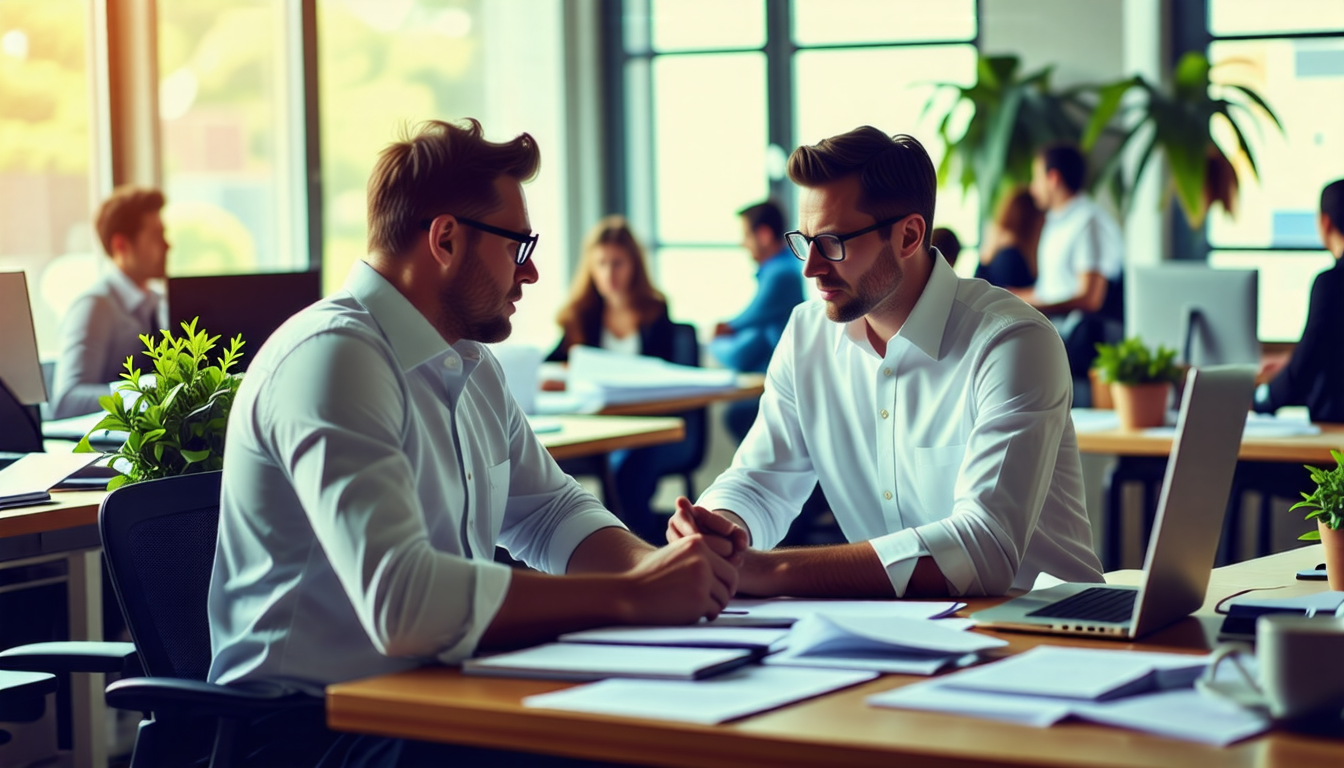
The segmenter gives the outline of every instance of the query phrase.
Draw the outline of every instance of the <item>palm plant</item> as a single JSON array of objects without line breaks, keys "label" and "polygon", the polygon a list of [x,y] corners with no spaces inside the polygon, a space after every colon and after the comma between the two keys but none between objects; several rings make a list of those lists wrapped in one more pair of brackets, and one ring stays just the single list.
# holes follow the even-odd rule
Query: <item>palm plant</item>
[{"label": "palm plant", "polygon": [[[1251,105],[1259,109],[1282,131],[1283,127],[1263,97],[1248,87],[1223,83],[1221,87],[1245,100],[1234,101],[1210,96],[1210,62],[1202,52],[1186,52],[1175,68],[1170,94],[1138,75],[1095,88],[1097,103],[1082,138],[1083,149],[1090,149],[1118,113],[1127,126],[1118,146],[1094,181],[1093,187],[1108,186],[1121,208],[1128,208],[1131,194],[1156,150],[1163,152],[1171,171],[1171,186],[1192,229],[1199,229],[1212,202],[1220,202],[1229,213],[1234,213],[1238,183],[1237,170],[1211,136],[1214,116],[1222,116],[1230,126],[1254,176],[1257,172],[1255,162],[1245,137],[1245,130],[1233,113],[1240,112],[1243,120],[1257,116]],[[1148,141],[1127,179],[1123,172],[1123,149],[1142,132]],[[1125,95],[1137,87],[1145,98],[1121,110]]]},{"label": "palm plant", "polygon": [[[938,95],[946,89],[954,89],[958,95],[939,120],[938,134],[944,145],[944,155],[937,172],[940,184],[947,181],[955,169],[963,193],[974,186],[979,192],[981,222],[989,219],[1003,195],[1016,186],[1030,182],[1032,162],[1037,151],[1051,142],[1065,140],[1076,141],[1080,135],[1085,106],[1078,97],[1081,87],[1057,93],[1051,89],[1052,67],[1048,66],[1029,74],[1020,75],[1020,59],[1012,55],[980,56],[977,63],[977,80],[971,87],[941,81],[924,107],[925,114],[944,102]],[[962,104],[969,104],[974,110],[964,131],[954,139],[952,134]]]}]

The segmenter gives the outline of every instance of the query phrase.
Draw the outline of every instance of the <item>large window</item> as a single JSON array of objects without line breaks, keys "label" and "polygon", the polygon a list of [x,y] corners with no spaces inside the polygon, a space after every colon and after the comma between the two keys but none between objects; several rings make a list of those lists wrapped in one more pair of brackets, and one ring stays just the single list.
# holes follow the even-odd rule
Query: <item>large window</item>
[{"label": "large window", "polygon": [[533,229],[541,236],[536,262],[541,280],[526,289],[514,319],[513,341],[546,347],[559,335],[553,317],[566,287],[564,190],[565,164],[561,4],[528,0],[409,0],[393,3],[376,0],[319,0],[317,7],[324,220],[324,281],[328,290],[341,286],[352,263],[366,254],[366,181],[380,151],[414,125],[428,119],[478,118],[490,139],[505,140],[525,131],[536,137],[542,153],[542,171],[525,189]]},{"label": "large window", "polygon": [[[742,309],[755,292],[755,265],[741,246],[743,232],[734,211],[774,195],[793,219],[797,197],[783,170],[792,148],[869,123],[889,133],[909,133],[922,140],[937,164],[941,150],[932,121],[920,118],[935,81],[971,83],[975,73],[976,14],[973,0],[933,3],[902,0],[626,0],[609,5],[621,15],[606,25],[619,33],[609,55],[614,77],[607,89],[613,102],[623,105],[611,130],[622,137],[610,162],[619,169],[609,206],[628,215],[641,237],[650,243],[656,280],[668,295],[675,320],[694,323],[703,333]],[[976,200],[953,186],[940,190],[936,225],[952,227],[972,249],[977,241]]]},{"label": "large window", "polygon": [[173,275],[199,275],[308,270],[306,198],[302,189],[303,117],[302,79],[294,53],[301,44],[294,4],[260,0],[174,0],[158,3],[159,91],[164,189],[169,203],[163,215],[172,247],[167,270]]},{"label": "large window", "polygon": [[0,4],[0,271],[24,271],[27,275],[40,353],[49,358],[58,352],[60,319],[77,294],[92,281],[103,260],[92,232],[90,207],[92,147],[87,63],[86,2],[82,0],[3,0]]},{"label": "large window", "polygon": [[[1241,186],[1240,207],[1234,218],[1218,207],[1210,214],[1207,232],[1211,266],[1260,270],[1260,337],[1266,341],[1296,341],[1302,332],[1311,283],[1316,274],[1334,262],[1322,248],[1316,225],[1320,191],[1327,183],[1344,176],[1344,137],[1337,128],[1344,124],[1344,5],[1334,0],[1298,0],[1265,14],[1263,4],[1244,0],[1208,0],[1208,29],[1214,40],[1209,47],[1215,91],[1230,83],[1251,87],[1264,95],[1285,127],[1282,134],[1263,119],[1247,137],[1259,170],[1259,178]],[[1215,122],[1216,137],[1225,148],[1237,146],[1226,125]],[[1244,155],[1231,155],[1241,171],[1249,171]]]}]

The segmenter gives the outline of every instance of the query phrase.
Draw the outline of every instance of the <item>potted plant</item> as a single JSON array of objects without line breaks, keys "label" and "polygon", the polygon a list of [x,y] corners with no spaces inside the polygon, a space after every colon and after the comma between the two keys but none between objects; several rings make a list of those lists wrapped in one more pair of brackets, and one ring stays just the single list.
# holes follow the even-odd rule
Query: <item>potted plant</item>
[{"label": "potted plant", "polygon": [[[1052,66],[1027,74],[1020,73],[1020,58],[1012,55],[980,56],[977,62],[977,80],[972,86],[941,82],[924,107],[926,112],[946,103],[940,94],[949,88],[957,92],[957,97],[941,116],[937,130],[945,151],[938,169],[939,184],[946,182],[955,168],[963,193],[974,186],[979,192],[980,221],[988,221],[1002,196],[1014,187],[1029,183],[1034,155],[1043,146],[1059,140],[1077,141],[1089,110],[1079,97],[1082,87],[1056,93],[1051,87]],[[973,108],[963,131],[956,133],[963,103]]]},{"label": "potted plant", "polygon": [[[244,344],[240,336],[234,338],[215,364],[207,364],[207,357],[219,338],[197,329],[195,319],[182,325],[184,336],[176,337],[166,329],[157,344],[149,334],[140,337],[146,347],[145,355],[154,363],[153,376],[143,376],[128,356],[118,393],[101,397],[99,402],[106,414],[90,431],[112,430],[127,433],[127,440],[113,456],[110,465],[119,473],[107,485],[109,491],[127,483],[222,469],[226,421],[242,376],[230,373]],[[94,452],[87,434],[74,450],[78,452]]]},{"label": "potted plant", "polygon": [[1306,515],[1307,520],[1316,518],[1317,530],[1304,533],[1298,539],[1312,541],[1319,540],[1323,545],[1329,588],[1335,591],[1344,591],[1344,452],[1332,450],[1331,455],[1337,463],[1333,470],[1324,470],[1316,467],[1306,466],[1316,487],[1311,494],[1302,493],[1303,501],[1296,503],[1291,509],[1305,508],[1313,510]]},{"label": "potted plant", "polygon": [[1175,363],[1175,350],[1159,345],[1156,350],[1151,350],[1136,336],[1114,344],[1097,344],[1098,356],[1093,364],[1101,381],[1110,386],[1113,402],[1119,418],[1121,429],[1132,431],[1148,427],[1160,426],[1164,423],[1171,385],[1180,381],[1183,376],[1183,369]]},{"label": "potted plant", "polygon": [[[1211,96],[1210,62],[1202,52],[1187,52],[1175,66],[1170,93],[1138,75],[1094,88],[1097,102],[1081,141],[1084,150],[1090,149],[1118,113],[1127,119],[1119,144],[1093,182],[1093,188],[1107,186],[1123,209],[1154,153],[1160,151],[1166,158],[1171,174],[1170,184],[1191,228],[1199,229],[1212,202],[1219,202],[1232,214],[1240,181],[1235,166],[1213,139],[1214,117],[1220,117],[1229,125],[1252,175],[1258,171],[1245,137],[1246,125],[1239,122],[1263,112],[1282,133],[1282,125],[1263,97],[1250,88],[1226,82],[1215,86],[1238,100]],[[1127,179],[1123,177],[1124,147],[1142,132],[1147,142]],[[1138,88],[1143,96],[1122,110],[1122,102],[1128,91]]]}]

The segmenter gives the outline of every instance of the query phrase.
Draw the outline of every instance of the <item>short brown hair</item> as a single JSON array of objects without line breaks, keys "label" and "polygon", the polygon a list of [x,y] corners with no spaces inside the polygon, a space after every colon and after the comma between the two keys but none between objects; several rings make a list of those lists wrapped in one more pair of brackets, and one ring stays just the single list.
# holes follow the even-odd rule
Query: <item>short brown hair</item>
[{"label": "short brown hair", "polygon": [[95,220],[95,228],[101,244],[106,254],[112,256],[112,237],[118,233],[129,239],[135,238],[142,230],[145,215],[162,211],[166,201],[164,194],[157,189],[129,184],[117,186],[100,207]]},{"label": "short brown hair", "polygon": [[523,133],[506,143],[486,141],[479,121],[469,118],[458,124],[432,120],[420,124],[413,135],[405,135],[382,151],[368,181],[368,250],[392,255],[406,252],[421,234],[420,221],[447,213],[469,217],[481,217],[499,208],[500,202],[493,183],[504,174],[525,183],[536,175],[540,162],[539,150],[531,134]]},{"label": "short brown hair", "polygon": [[[925,219],[924,247],[929,248],[933,226],[937,180],[933,164],[921,143],[912,136],[901,134],[890,136],[871,126],[862,126],[849,132],[826,139],[817,144],[798,147],[789,158],[788,171],[791,180],[804,187],[816,187],[854,175],[858,176],[861,189],[857,208],[880,221],[894,216],[917,213]],[[880,233],[883,240],[891,239],[891,227],[884,227]]]}]

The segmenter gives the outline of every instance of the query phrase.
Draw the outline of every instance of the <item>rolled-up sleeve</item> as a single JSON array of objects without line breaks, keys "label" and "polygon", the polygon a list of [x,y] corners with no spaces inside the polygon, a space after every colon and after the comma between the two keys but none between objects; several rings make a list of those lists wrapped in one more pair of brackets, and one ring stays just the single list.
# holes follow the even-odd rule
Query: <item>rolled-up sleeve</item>
[{"label": "rolled-up sleeve", "polygon": [[963,461],[956,476],[952,514],[946,518],[884,537],[884,547],[916,546],[910,539],[917,538],[937,564],[953,592],[960,595],[1001,595],[1012,586],[1045,502],[1063,434],[1070,420],[1071,391],[1066,358],[1058,335],[1042,324],[1022,324],[1012,327],[990,343],[977,366],[973,382],[976,414]]},{"label": "rolled-up sleeve", "polygon": [[386,656],[433,657],[452,663],[470,655],[504,600],[512,573],[506,566],[440,551],[431,546],[412,467],[402,445],[408,410],[407,391],[389,354],[356,331],[330,330],[302,342],[276,365],[266,401],[271,407],[255,415],[258,437],[282,463],[317,540],[375,649]]}]

